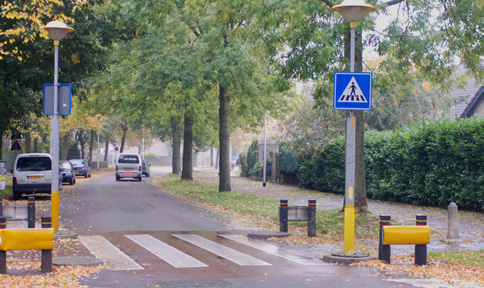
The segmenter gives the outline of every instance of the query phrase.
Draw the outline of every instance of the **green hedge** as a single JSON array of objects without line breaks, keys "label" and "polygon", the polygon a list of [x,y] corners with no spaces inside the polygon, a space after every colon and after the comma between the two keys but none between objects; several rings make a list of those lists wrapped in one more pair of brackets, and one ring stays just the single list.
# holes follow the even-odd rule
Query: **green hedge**
[{"label": "green hedge", "polygon": [[[402,202],[443,207],[447,207],[450,202],[456,202],[459,207],[463,209],[480,211],[484,210],[484,119],[479,120],[457,119],[453,121],[444,119],[429,123],[424,123],[417,127],[403,129],[393,132],[369,132],[365,134],[365,151],[367,183],[367,193],[369,198],[398,202]],[[305,187],[322,191],[344,194],[345,170],[345,144],[344,139],[340,138],[325,145],[323,150],[319,151],[310,150],[301,155],[297,175],[301,184]]]}]

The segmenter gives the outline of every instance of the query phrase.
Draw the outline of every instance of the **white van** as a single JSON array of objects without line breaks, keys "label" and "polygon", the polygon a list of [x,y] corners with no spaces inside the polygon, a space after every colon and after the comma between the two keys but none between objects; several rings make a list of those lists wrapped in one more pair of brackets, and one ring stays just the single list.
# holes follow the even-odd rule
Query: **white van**
[{"label": "white van", "polygon": [[116,170],[115,174],[116,178],[116,181],[118,181],[122,178],[134,178],[138,180],[138,181],[142,181],[142,160],[139,154],[129,153],[121,153],[118,157],[116,165]]},{"label": "white van", "polygon": [[[12,171],[13,175],[12,188],[14,200],[18,200],[24,194],[46,193],[51,194],[52,170],[52,159],[50,154],[44,153],[27,153],[25,154],[19,154],[16,158]],[[59,184],[59,190],[62,190],[62,178],[60,175]]]}]

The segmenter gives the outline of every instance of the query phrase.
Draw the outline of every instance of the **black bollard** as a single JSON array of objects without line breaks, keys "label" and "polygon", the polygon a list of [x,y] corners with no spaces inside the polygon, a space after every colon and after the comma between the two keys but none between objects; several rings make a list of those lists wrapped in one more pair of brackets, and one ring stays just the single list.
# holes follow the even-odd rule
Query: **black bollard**
[{"label": "black bollard", "polygon": [[0,199],[0,216],[3,216],[3,200],[1,196]]},{"label": "black bollard", "polygon": [[[415,264],[420,266],[428,264],[427,263],[427,245],[423,244],[418,244],[420,245],[415,245]],[[426,226],[427,224],[427,215],[416,215],[416,225],[419,226]]]},{"label": "black bollard", "polygon": [[35,197],[31,197],[33,196],[29,197],[28,198],[28,209],[27,213],[28,221],[28,228],[35,228]]},{"label": "black bollard", "polygon": [[316,235],[316,200],[308,200],[308,236],[311,237],[315,237]]},{"label": "black bollard", "polygon": [[387,215],[380,215],[380,229],[379,234],[380,232],[379,239],[379,260],[385,261],[390,264],[390,261],[391,249],[390,245],[383,245],[383,227],[386,226],[390,226],[391,224],[391,216]]},{"label": "black bollard", "polygon": [[[48,273],[52,272],[52,250],[42,250],[41,253],[41,272]],[[49,216],[45,216],[41,218],[41,222],[42,228],[52,228],[52,218]]]},{"label": "black bollard", "polygon": [[280,232],[284,232],[287,233],[288,231],[288,200],[280,200],[279,216],[280,222]]},{"label": "black bollard", "polygon": [[[5,274],[7,273],[6,262],[6,251],[0,251],[0,274]],[[6,217],[2,216],[0,216],[0,229],[6,229]]]}]

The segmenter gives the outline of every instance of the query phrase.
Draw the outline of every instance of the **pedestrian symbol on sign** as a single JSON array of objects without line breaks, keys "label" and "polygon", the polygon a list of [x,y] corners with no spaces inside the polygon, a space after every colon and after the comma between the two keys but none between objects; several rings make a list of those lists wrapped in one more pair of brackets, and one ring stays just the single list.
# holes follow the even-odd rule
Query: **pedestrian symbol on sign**
[{"label": "pedestrian symbol on sign", "polygon": [[367,103],[367,100],[354,77],[352,77],[346,88],[339,99],[338,102],[344,102],[363,103]]}]

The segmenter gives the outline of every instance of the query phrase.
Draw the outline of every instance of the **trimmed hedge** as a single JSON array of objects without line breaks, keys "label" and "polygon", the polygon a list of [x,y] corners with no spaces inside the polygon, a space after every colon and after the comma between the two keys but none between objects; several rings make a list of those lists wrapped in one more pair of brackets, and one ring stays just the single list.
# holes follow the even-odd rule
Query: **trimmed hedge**
[{"label": "trimmed hedge", "polygon": [[[429,123],[423,123],[417,127],[407,128],[392,132],[369,132],[365,134],[365,151],[367,183],[367,195],[371,198],[397,202],[402,202],[443,207],[447,207],[450,202],[455,202],[462,209],[480,211],[484,210],[484,119],[457,119],[452,121],[447,118]],[[300,156],[297,175],[302,186],[321,191],[344,194],[345,178],[345,141],[343,137],[325,144],[323,151],[310,150]]]}]

